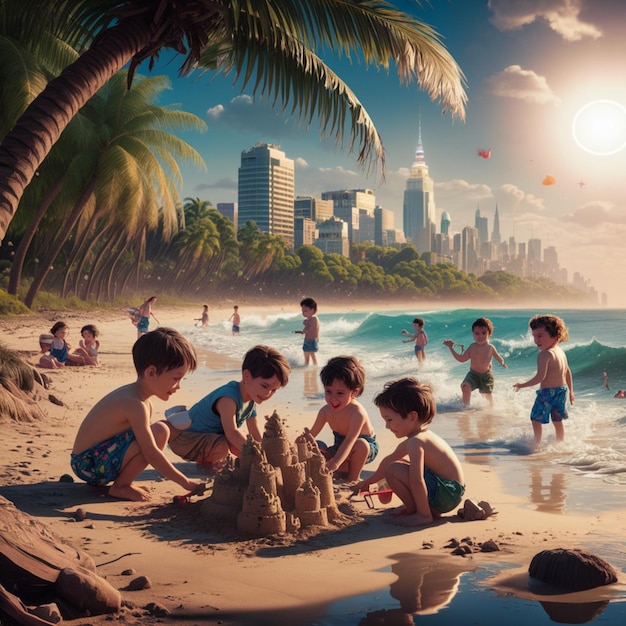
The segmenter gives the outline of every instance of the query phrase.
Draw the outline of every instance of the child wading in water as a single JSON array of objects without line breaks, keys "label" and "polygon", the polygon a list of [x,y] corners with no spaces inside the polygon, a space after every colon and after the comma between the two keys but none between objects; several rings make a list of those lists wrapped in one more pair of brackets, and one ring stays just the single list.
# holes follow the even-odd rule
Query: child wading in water
[{"label": "child wading in water", "polygon": [[400,332],[408,338],[402,341],[404,343],[415,342],[414,350],[419,365],[421,363],[425,360],[425,347],[429,341],[426,333],[423,329],[425,323],[423,318],[417,317],[412,321],[414,333],[410,333],[404,329]]},{"label": "child wading in water", "polygon": [[472,390],[478,389],[480,394],[487,399],[491,407],[493,403],[492,395],[494,383],[491,361],[493,357],[500,363],[502,367],[507,368],[506,364],[494,346],[490,344],[490,338],[493,332],[493,323],[487,318],[479,318],[472,323],[472,331],[475,341],[464,351],[459,354],[454,350],[455,342],[448,339],[443,342],[457,361],[464,362],[470,361],[470,369],[461,384],[462,400],[465,407],[469,407]]},{"label": "child wading in water", "polygon": [[416,526],[432,523],[434,519],[458,506],[465,492],[465,478],[459,459],[446,441],[428,429],[436,413],[435,399],[429,386],[420,384],[415,378],[405,378],[385,384],[383,391],[375,397],[374,402],[378,408],[387,428],[398,438],[405,438],[394,451],[383,459],[374,474],[359,484],[354,491],[368,491],[370,485],[385,479],[389,485],[404,505],[391,513],[395,523],[402,526]]},{"label": "child wading in water", "polygon": [[569,418],[566,405],[568,394],[571,405],[575,401],[572,376],[565,353],[557,344],[567,340],[569,336],[567,327],[561,318],[551,315],[537,315],[530,320],[529,326],[532,331],[534,341],[540,351],[537,357],[537,372],[534,377],[523,383],[516,383],[513,387],[517,391],[522,388],[530,387],[539,383],[540,387],[531,412],[531,418],[535,440],[535,448],[541,442],[542,434],[542,425],[548,423],[551,416],[557,441],[562,441],[564,437],[564,431],[563,420]]}]

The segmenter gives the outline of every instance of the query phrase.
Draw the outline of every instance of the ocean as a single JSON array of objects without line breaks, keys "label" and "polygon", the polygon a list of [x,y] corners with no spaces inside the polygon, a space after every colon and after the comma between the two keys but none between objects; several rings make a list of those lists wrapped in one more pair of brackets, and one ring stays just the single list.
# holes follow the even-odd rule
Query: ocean
[{"label": "ocean", "polygon": [[[366,408],[377,431],[382,457],[398,444],[393,434],[387,431],[372,400],[386,382],[410,374],[433,386],[438,412],[430,428],[447,439],[463,463],[493,466],[506,492],[523,499],[522,506],[554,515],[554,528],[558,529],[558,517],[571,512],[608,511],[622,508],[626,491],[626,399],[614,398],[619,389],[626,389],[626,337],[625,310],[525,310],[434,309],[369,312],[351,310],[331,314],[319,313],[321,332],[317,367],[303,367],[302,336],[292,332],[303,327],[299,310],[258,316],[242,314],[241,335],[232,338],[228,321],[214,323],[207,329],[195,328],[192,323],[180,328],[197,346],[233,359],[232,371],[201,369],[191,386],[196,397],[198,380],[212,385],[239,377],[238,365],[249,348],[261,342],[275,347],[288,357],[293,369],[289,385],[260,407],[259,415],[286,410],[285,420],[295,436],[312,422],[325,400],[318,372],[330,357],[345,354],[357,356],[366,367],[366,389],[359,399]],[[421,553],[400,554],[411,562],[392,563],[389,570],[400,578],[389,588],[332,602],[319,619],[300,622],[307,626],[422,623],[443,626],[466,623],[522,626],[532,620],[536,624],[589,622],[595,619],[611,624],[625,623],[626,605],[622,594],[610,603],[584,604],[542,603],[509,595],[499,596],[485,587],[490,576],[507,565],[504,561],[463,574],[447,571],[443,564],[433,569],[433,590],[426,582],[430,575]],[[556,443],[552,424],[545,425],[541,448],[533,451],[533,435],[529,416],[537,388],[514,391],[513,383],[526,381],[536,373],[537,352],[527,322],[536,313],[553,313],[563,318],[569,329],[569,340],[561,344],[572,370],[576,400],[565,423],[565,441]],[[447,338],[466,346],[472,342],[471,324],[478,317],[489,317],[495,326],[491,342],[505,359],[507,370],[494,361],[495,386],[492,407],[474,391],[469,410],[462,407],[460,386],[469,364],[456,362],[442,342]],[[429,340],[424,365],[418,370],[412,343],[403,343],[402,328],[412,332],[412,319],[423,316]],[[418,585],[424,609],[418,616],[399,608],[398,585],[408,583],[413,592]],[[614,567],[626,572],[626,553],[620,549],[604,555],[605,546],[586,544],[586,548],[608,558]],[[468,485],[466,498],[491,500],[483,485]],[[364,474],[375,469],[376,461],[364,469]],[[593,615],[582,617],[592,607]],[[427,599],[429,592],[438,602]],[[567,612],[554,617],[554,611]]]},{"label": "ocean", "polygon": [[[296,405],[300,395],[302,409],[292,421],[295,429],[309,424],[323,403],[323,389],[319,380],[319,368],[331,357],[344,354],[358,356],[367,371],[366,387],[360,401],[366,406],[383,445],[396,446],[395,438],[385,431],[372,399],[387,381],[411,374],[432,385],[436,397],[438,412],[431,428],[446,438],[465,462],[500,464],[513,491],[535,493],[535,505],[563,512],[564,502],[559,505],[554,493],[567,493],[567,508],[577,508],[576,492],[581,492],[580,501],[588,502],[595,479],[605,483],[595,503],[601,510],[618,504],[607,497],[614,487],[622,495],[626,480],[626,400],[613,397],[620,388],[626,389],[626,337],[625,310],[547,310],[563,318],[569,329],[569,340],[561,344],[567,355],[573,376],[576,401],[569,409],[569,418],[565,423],[565,442],[555,444],[552,424],[545,426],[542,447],[532,453],[532,428],[529,417],[537,388],[514,391],[513,383],[527,381],[536,371],[537,349],[528,328],[529,318],[540,311],[520,309],[477,310],[472,309],[371,312],[357,311],[319,315],[321,329],[318,367],[303,368],[302,336],[292,332],[303,327],[299,310],[264,316],[242,314],[241,336],[231,337],[229,321],[214,323],[207,329],[197,328],[191,322],[180,328],[197,346],[229,357],[240,363],[246,351],[255,344],[263,343],[279,349],[289,359],[295,374],[301,367],[303,376],[293,378],[295,389],[290,381],[289,396]],[[475,390],[469,410],[462,411],[460,385],[468,368],[468,363],[457,363],[442,342],[448,338],[466,346],[472,342],[471,326],[473,321],[484,315],[495,324],[491,341],[508,365],[506,370],[493,360],[495,383],[492,408]],[[425,364],[418,370],[412,343],[403,343],[402,329],[412,330],[412,318],[423,316],[429,340]],[[529,456],[534,483],[517,485],[520,479],[517,466],[504,461]],[[224,380],[238,377],[237,369],[221,373]],[[281,390],[275,396],[278,406],[285,391]],[[608,376],[608,390],[605,385],[604,371]]]}]

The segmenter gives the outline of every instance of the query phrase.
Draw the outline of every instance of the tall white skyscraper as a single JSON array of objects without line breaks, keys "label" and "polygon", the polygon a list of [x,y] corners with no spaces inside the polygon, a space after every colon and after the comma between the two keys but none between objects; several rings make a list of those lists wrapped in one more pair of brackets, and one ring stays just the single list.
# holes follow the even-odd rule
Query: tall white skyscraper
[{"label": "tall white skyscraper", "polygon": [[431,250],[431,242],[435,229],[435,216],[434,183],[428,174],[428,167],[425,162],[421,133],[421,121],[418,130],[418,142],[414,160],[404,194],[403,213],[403,226],[405,235],[421,253]]},{"label": "tall white skyscraper", "polygon": [[238,174],[238,194],[239,228],[244,227],[247,221],[254,221],[261,231],[284,238],[289,247],[294,247],[294,190],[295,186],[294,161],[288,158],[277,146],[264,143],[259,143],[241,153],[241,163]]}]

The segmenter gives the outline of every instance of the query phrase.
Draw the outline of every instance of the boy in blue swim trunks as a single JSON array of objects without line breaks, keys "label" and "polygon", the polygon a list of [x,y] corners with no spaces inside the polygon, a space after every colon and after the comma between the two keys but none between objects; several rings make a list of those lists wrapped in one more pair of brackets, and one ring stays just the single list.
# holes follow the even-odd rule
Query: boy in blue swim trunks
[{"label": "boy in blue swim trunks", "polygon": [[564,437],[564,431],[563,420],[568,419],[567,404],[567,397],[572,405],[575,401],[572,376],[565,353],[557,344],[567,340],[569,336],[567,327],[562,319],[553,315],[537,315],[530,320],[529,324],[535,343],[539,349],[537,360],[537,372],[534,377],[523,383],[517,383],[513,386],[515,390],[540,384],[530,417],[533,428],[536,448],[542,439],[542,425],[548,423],[551,416],[556,436],[556,441],[562,441]]},{"label": "boy in blue swim trunks", "polygon": [[349,356],[341,356],[330,359],[320,372],[320,377],[324,387],[326,404],[319,412],[310,432],[313,437],[317,436],[326,424],[333,430],[334,444],[329,447],[318,441],[319,448],[326,459],[326,466],[331,472],[345,474],[347,482],[353,482],[359,480],[362,467],[376,458],[378,450],[374,429],[365,409],[356,399],[364,392],[365,372],[357,358]]},{"label": "boy in blue swim trunks", "polygon": [[304,335],[303,350],[305,365],[309,365],[310,361],[313,365],[317,365],[317,361],[316,354],[318,350],[320,323],[316,315],[317,311],[317,302],[312,297],[307,297],[302,300],[300,304],[302,314],[305,318],[303,322],[303,330],[293,332]]},{"label": "boy in blue swim trunks", "polygon": [[428,524],[443,514],[456,508],[461,501],[465,491],[465,478],[459,459],[446,441],[428,429],[436,414],[436,403],[430,387],[419,383],[417,379],[408,377],[387,383],[374,400],[387,427],[398,438],[405,438],[394,451],[383,459],[374,474],[360,483],[354,490],[368,491],[370,485],[385,480],[404,505],[390,512],[394,523],[403,526],[418,526]]},{"label": "boy in blue swim trunks", "polygon": [[201,488],[202,482],[190,480],[173,466],[163,452],[171,433],[165,421],[151,423],[153,412],[150,396],[166,400],[179,389],[181,381],[188,371],[195,370],[197,363],[195,349],[180,333],[170,328],[158,328],[139,337],[133,346],[132,354],[137,376],[135,382],[116,389],[98,402],[88,413],[78,430],[71,455],[71,468],[77,476],[91,485],[104,486],[112,482],[107,492],[112,497],[135,501],[147,501],[151,498],[147,489],[133,484],[134,479],[149,465],[190,493]]},{"label": "boy in blue swim trunks", "polygon": [[494,384],[494,379],[492,371],[492,358],[496,359],[502,367],[507,368],[505,362],[494,346],[490,344],[490,338],[493,333],[493,323],[487,318],[482,317],[474,321],[472,325],[473,343],[469,345],[467,349],[457,353],[454,348],[458,344],[448,339],[442,343],[449,348],[451,353],[458,362],[465,362],[470,361],[470,369],[461,384],[463,407],[469,407],[472,390],[478,389],[480,394],[488,401],[491,407],[493,403],[492,395]]}]

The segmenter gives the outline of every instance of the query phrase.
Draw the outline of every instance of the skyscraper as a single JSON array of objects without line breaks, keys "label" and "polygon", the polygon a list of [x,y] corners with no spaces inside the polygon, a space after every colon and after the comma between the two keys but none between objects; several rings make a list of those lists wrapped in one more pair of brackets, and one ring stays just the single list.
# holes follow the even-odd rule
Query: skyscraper
[{"label": "skyscraper", "polygon": [[481,244],[486,242],[489,240],[488,233],[488,218],[482,217],[480,211],[479,207],[477,207],[475,215],[475,227],[478,232],[478,243]]},{"label": "skyscraper", "polygon": [[238,192],[239,226],[243,227],[247,221],[254,221],[261,231],[274,235],[282,236],[290,248],[294,245],[294,160],[287,158],[277,146],[260,142],[251,148],[241,153],[241,163],[238,175]]},{"label": "skyscraper", "polygon": [[499,219],[498,207],[496,203],[496,206],[494,218],[494,222],[491,240],[493,244],[499,245],[501,242],[500,226]]},{"label": "skyscraper", "polygon": [[435,216],[434,183],[428,174],[428,167],[425,162],[424,152],[422,144],[421,131],[421,120],[418,129],[418,141],[414,160],[404,194],[403,211],[403,226],[405,235],[420,252],[430,251],[432,236],[435,231]]}]

